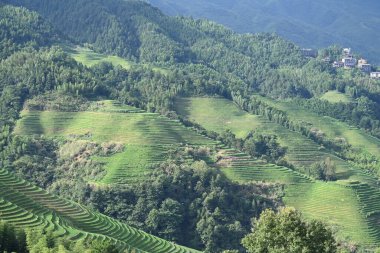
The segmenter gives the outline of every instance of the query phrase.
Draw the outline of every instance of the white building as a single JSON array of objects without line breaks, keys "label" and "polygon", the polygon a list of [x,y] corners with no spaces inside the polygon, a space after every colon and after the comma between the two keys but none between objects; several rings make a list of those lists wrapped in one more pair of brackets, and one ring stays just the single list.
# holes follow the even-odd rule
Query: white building
[{"label": "white building", "polygon": [[344,55],[349,57],[350,55],[351,57],[352,50],[351,52],[351,48],[345,48],[344,47],[343,52]]},{"label": "white building", "polygon": [[362,58],[358,61],[358,65],[359,69],[362,65],[368,64],[367,60]]},{"label": "white building", "polygon": [[344,63],[340,61],[341,62],[335,61],[334,60],[333,67],[335,68],[339,68],[344,67]]},{"label": "white building", "polygon": [[373,72],[370,74],[371,78],[380,79],[380,72]]}]

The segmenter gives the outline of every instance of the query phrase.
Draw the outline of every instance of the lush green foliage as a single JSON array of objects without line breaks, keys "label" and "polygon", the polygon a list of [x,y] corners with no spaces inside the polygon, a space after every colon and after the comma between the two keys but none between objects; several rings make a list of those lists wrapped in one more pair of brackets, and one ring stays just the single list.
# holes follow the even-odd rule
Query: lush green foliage
[{"label": "lush green foliage", "polygon": [[[218,134],[212,132],[212,130],[222,133],[227,129],[231,129],[232,133],[248,135],[246,134],[252,129],[259,133],[278,135],[277,141],[286,149],[286,155],[278,163],[291,165],[294,170],[256,160],[243,153],[232,150],[221,150],[218,155],[219,159],[217,164],[228,177],[239,182],[248,182],[252,180],[271,182],[279,182],[284,184],[284,201],[286,205],[295,206],[308,218],[315,219],[322,219],[328,215],[329,223],[336,227],[345,227],[336,234],[340,239],[349,237],[354,241],[366,241],[370,238],[375,241],[377,237],[373,237],[369,234],[378,235],[378,227],[371,220],[376,220],[376,215],[372,215],[364,210],[363,206],[371,206],[371,210],[375,210],[374,200],[365,199],[365,196],[373,195],[376,200],[379,193],[375,190],[376,186],[376,180],[360,170],[335,155],[335,153],[319,145],[300,133],[294,132],[295,128],[290,128],[288,124],[280,125],[277,117],[274,117],[270,110],[276,110],[257,107],[255,112],[265,115],[251,115],[239,108],[232,102],[225,99],[209,97],[189,98],[175,100],[177,111],[184,117],[196,123],[191,123],[199,129],[206,128],[200,131],[217,139]],[[332,169],[327,174],[341,181],[328,183],[312,180],[304,175],[320,179],[325,179],[326,160]],[[371,185],[364,184],[357,188],[350,184],[344,186],[340,185],[346,180],[370,182]],[[312,169],[318,165],[321,169],[319,174]],[[364,197],[358,200],[357,193]],[[372,226],[366,226],[370,219]],[[360,160],[365,160],[365,156],[361,156]],[[372,168],[375,160],[371,160]],[[368,214],[362,216],[363,211]]]},{"label": "lush green foliage", "polygon": [[[14,172],[22,177],[38,184],[57,194],[91,206],[105,214],[166,239],[195,248],[204,249],[208,252],[217,252],[224,249],[238,248],[240,240],[248,231],[250,217],[257,217],[265,208],[277,206],[276,200],[281,194],[277,188],[263,185],[240,185],[231,182],[220,172],[210,168],[203,162],[192,161],[188,166],[190,156],[206,158],[207,154],[202,148],[179,150],[171,153],[171,160],[163,164],[141,183],[129,186],[118,186],[103,188],[92,188],[85,182],[92,179],[100,167],[88,158],[95,153],[107,152],[109,155],[112,151],[106,151],[95,143],[83,142],[66,143],[57,153],[55,143],[49,140],[17,137],[11,145],[15,150],[8,151],[9,159],[15,161],[10,165]],[[79,153],[71,153],[74,145]],[[214,231],[214,226],[218,226],[220,230]],[[21,151],[16,149],[22,147]]]},{"label": "lush green foliage", "polygon": [[272,188],[253,184],[242,186],[231,182],[219,172],[209,168],[202,162],[197,162],[187,166],[178,166],[172,163],[165,163],[159,168],[141,185],[125,189],[115,188],[95,191],[90,202],[101,211],[109,215],[125,221],[168,240],[172,240],[185,245],[196,248],[203,248],[207,252],[219,252],[225,249],[239,248],[241,238],[248,232],[249,224],[249,217],[256,217],[265,208],[273,207],[274,202],[270,199],[278,197]]},{"label": "lush green foliage", "polygon": [[31,12],[24,8],[15,8],[8,6],[0,6],[0,59],[3,59],[9,56],[13,53],[25,47],[39,47],[49,45],[59,40],[59,37],[50,24],[45,21],[35,12]]},{"label": "lush green foliage", "polygon": [[332,160],[328,158],[318,163],[312,165],[310,169],[310,174],[315,178],[321,180],[331,181],[336,180],[336,167],[334,163],[335,162],[330,161]]},{"label": "lush green foliage", "polygon": [[[187,153],[174,152],[175,160],[151,168],[152,175],[144,175],[147,181],[133,186],[103,188],[93,183],[103,176],[105,169],[113,170],[115,166],[109,163],[111,157],[124,163],[151,156],[155,148],[139,158],[141,149],[131,149],[135,156],[124,156],[129,147],[115,143],[108,145],[94,142],[128,135],[134,141],[157,141],[159,136],[172,130],[165,144],[188,143],[197,139],[188,134],[185,139],[177,129],[180,124],[154,114],[142,114],[140,110],[124,104],[134,105],[151,112],[159,112],[175,119],[174,102],[178,96],[219,95],[232,100],[246,111],[260,115],[273,124],[281,126],[278,135],[303,136],[298,141],[308,142],[315,151],[322,144],[331,154],[335,153],[370,170],[375,170],[378,147],[373,138],[358,128],[345,134],[347,141],[336,139],[335,131],[350,129],[344,123],[326,117],[322,122],[310,110],[321,111],[324,103],[318,98],[330,90],[337,90],[352,98],[355,103],[328,105],[329,110],[343,114],[333,116],[359,126],[375,135],[378,127],[379,82],[357,71],[338,71],[317,59],[304,59],[297,46],[273,35],[238,35],[223,27],[210,22],[168,17],[156,9],[140,1],[40,0],[35,1],[11,0],[11,4],[20,4],[37,11],[65,35],[60,36],[67,46],[66,35],[72,42],[82,43],[99,53],[105,53],[127,58],[131,66],[120,67],[104,61],[89,68],[76,62],[58,46],[43,48],[51,43],[38,41],[51,29],[41,23],[42,31],[32,27],[12,25],[17,21],[4,22],[16,35],[1,33],[1,40],[35,32],[35,36],[26,36],[9,52],[7,46],[0,47],[3,58],[0,65],[0,140],[1,166],[55,193],[96,208],[105,213],[168,239],[211,252],[239,247],[239,241],[247,231],[250,216],[256,217],[265,207],[275,205],[273,196],[261,189],[272,191],[272,187],[233,183],[217,170],[195,160],[205,160],[220,167],[227,176],[232,175],[240,181],[265,180],[276,182],[283,180],[291,186],[285,197],[285,202],[307,212],[308,218],[331,219],[333,224],[346,225],[347,234],[358,241],[373,244],[380,236],[378,228],[378,194],[374,177],[350,166],[342,172],[342,160],[337,166],[337,177],[355,179],[360,181],[332,183],[313,182],[309,177],[283,167],[264,164],[234,150],[232,155],[219,156],[207,157],[211,148],[187,147]],[[143,233],[70,202],[53,197],[41,199],[37,189],[15,179],[3,170],[1,187],[8,190],[2,206],[9,212],[8,205],[19,206],[16,224],[26,222],[32,226],[43,223],[76,237],[94,236],[91,232],[101,231],[107,240],[125,247],[130,244],[147,251],[182,250],[175,245]],[[251,128],[236,139],[233,132],[216,133],[199,128],[211,137],[256,156],[270,160],[279,160],[284,154],[280,137],[257,131],[250,135]],[[20,116],[30,132],[47,134],[50,138],[11,136],[15,123]],[[117,126],[118,119],[124,117],[134,126],[133,131],[139,135],[117,132],[112,136]],[[88,101],[104,99],[118,99],[123,105],[117,109]],[[98,119],[94,141],[89,141],[92,135],[80,128],[94,123]],[[296,106],[268,98],[296,98],[300,101]],[[368,144],[369,156],[351,148],[348,144],[362,148]],[[7,6],[0,8],[6,13],[29,11]],[[64,215],[56,217],[60,201],[64,202]],[[329,56],[338,55],[339,50],[327,49]],[[66,223],[79,225],[85,231],[73,229]],[[50,110],[55,111],[20,111],[23,107],[27,109]],[[28,14],[44,23],[36,13]],[[151,66],[164,67],[165,71],[159,71]],[[298,120],[302,116],[313,124]],[[305,110],[314,100],[317,105]],[[73,140],[63,141],[69,133]],[[132,115],[142,118],[133,122]],[[351,109],[358,113],[349,115]],[[156,127],[157,122],[166,127]],[[34,210],[42,204],[45,208]],[[257,96],[258,92],[268,97]]]},{"label": "lush green foliage", "polygon": [[282,253],[289,252],[295,253],[302,252],[309,252],[332,253],[337,252],[337,248],[335,240],[331,231],[320,222],[315,220],[308,222],[304,221],[299,212],[294,209],[288,208],[283,208],[277,214],[269,210],[264,212],[259,219],[254,221],[254,228],[253,233],[247,236],[243,240],[243,244],[249,253],[274,252]]}]

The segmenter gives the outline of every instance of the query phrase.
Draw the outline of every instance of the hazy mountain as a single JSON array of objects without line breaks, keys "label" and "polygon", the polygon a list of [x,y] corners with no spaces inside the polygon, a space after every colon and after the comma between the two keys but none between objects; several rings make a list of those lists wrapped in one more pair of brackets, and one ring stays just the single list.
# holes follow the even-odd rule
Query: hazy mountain
[{"label": "hazy mountain", "polygon": [[377,47],[380,43],[380,36],[376,33],[380,25],[380,2],[375,0],[351,1],[339,0],[335,1],[323,0],[318,1],[304,0],[272,0],[268,1],[254,0],[211,0],[207,1],[199,0],[188,1],[184,0],[149,0],[150,3],[158,7],[168,14],[173,15],[189,15],[199,18],[207,18],[223,24],[239,32],[275,32],[305,47],[323,47],[334,44],[350,47],[373,61],[380,62],[380,51]]}]

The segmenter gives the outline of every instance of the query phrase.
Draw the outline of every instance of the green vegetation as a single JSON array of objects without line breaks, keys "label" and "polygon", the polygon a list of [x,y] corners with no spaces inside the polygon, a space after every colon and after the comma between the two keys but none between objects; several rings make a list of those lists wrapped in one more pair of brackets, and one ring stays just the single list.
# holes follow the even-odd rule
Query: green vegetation
[{"label": "green vegetation", "polygon": [[120,65],[122,67],[126,69],[130,69],[132,64],[134,64],[127,60],[117,56],[111,56],[98,53],[97,53],[92,50],[88,48],[76,46],[77,47],[66,47],[66,50],[72,58],[73,58],[78,62],[90,67],[96,64],[103,63],[101,62],[111,63],[116,66]]},{"label": "green vegetation", "polygon": [[[274,35],[240,35],[212,22],[187,18],[165,16],[158,10],[141,1],[102,0],[33,1],[13,0],[2,2],[24,6],[34,10],[39,14],[22,8],[0,5],[6,22],[0,22],[4,32],[0,32],[0,164],[6,175],[21,177],[30,188],[12,190],[18,182],[3,183],[0,197],[26,214],[20,221],[37,227],[47,219],[59,235],[67,234],[73,239],[93,232],[114,246],[123,247],[127,235],[115,220],[88,210],[95,210],[161,237],[197,249],[212,252],[237,249],[244,252],[238,242],[248,233],[250,217],[257,218],[266,207],[274,209],[280,205],[278,198],[283,195],[276,183],[285,183],[285,204],[293,204],[310,218],[329,219],[338,228],[337,235],[370,248],[379,242],[378,188],[376,146],[362,152],[346,144],[353,141],[340,139],[292,116],[266,104],[272,101],[277,104],[294,102],[295,107],[314,112],[313,116],[330,125],[330,120],[359,127],[358,131],[368,137],[380,135],[380,83],[357,70],[350,71],[336,70],[321,60],[302,57],[299,47]],[[261,116],[253,116],[225,105],[221,107],[231,116],[211,118],[210,131],[187,121],[174,112],[176,98],[192,96],[221,96],[231,100],[246,111]],[[79,48],[82,59],[87,55],[102,61],[89,67],[76,61],[60,45],[85,45],[94,52]],[[354,103],[332,103],[318,98],[330,90],[336,90],[352,98]],[[56,195],[50,195],[65,203],[51,201],[46,204],[44,196],[34,197],[34,184]],[[109,54],[133,63],[126,69],[104,60]],[[132,243],[147,245],[147,252],[158,252],[148,241],[151,236],[141,233],[141,240]],[[336,166],[336,182],[328,183],[313,180],[319,170],[325,180],[329,179]],[[323,57],[339,58],[341,48],[326,48]],[[199,113],[207,124],[206,109],[211,111],[212,102]],[[33,205],[42,206],[51,216],[45,217]],[[224,129],[235,121],[239,127],[228,132]],[[180,122],[211,138],[211,140],[184,127]],[[221,149],[215,140],[237,150]],[[168,70],[165,74],[148,66],[157,66]],[[232,183],[219,169],[237,181]],[[154,237],[150,241],[155,245],[162,241]],[[353,214],[341,217],[346,209]],[[273,161],[279,165],[271,165],[264,161]],[[286,156],[281,146],[288,147]],[[16,198],[25,193],[29,198]],[[59,39],[41,41],[45,37]],[[314,163],[316,170],[308,170]],[[213,113],[224,113],[213,108]],[[252,180],[266,181],[253,184]],[[330,207],[327,213],[323,205]]]},{"label": "green vegetation", "polygon": [[264,212],[260,218],[260,219],[254,221],[254,229],[251,234],[247,235],[243,240],[243,244],[249,253],[274,252],[282,253],[291,252],[320,252],[333,253],[337,252],[337,246],[332,231],[325,227],[324,224],[319,221],[314,220],[310,222],[305,222],[302,217],[301,214],[294,209],[286,208],[280,210],[277,214],[270,210]]},{"label": "green vegetation", "polygon": [[273,107],[286,112],[290,119],[296,122],[308,122],[310,128],[315,128],[328,138],[332,140],[337,140],[342,139],[350,145],[365,152],[367,152],[380,159],[380,140],[364,132],[364,131],[351,126],[346,123],[342,122],[330,117],[322,117],[310,110],[298,106],[290,101],[277,101],[267,98],[255,96],[261,100]]},{"label": "green vegetation", "polygon": [[[271,134],[276,135],[281,146],[286,147],[286,152],[285,159],[299,169],[310,166],[315,163],[322,161],[329,157],[333,159],[337,167],[337,174],[340,179],[347,179],[352,175],[350,165],[337,157],[335,155],[301,134],[291,131],[264,118],[263,116],[250,114],[242,110],[231,101],[221,98],[185,98],[177,100],[176,104],[177,112],[186,118],[199,124],[207,129],[221,133],[229,128],[238,137],[244,137],[251,131],[255,131],[262,134]],[[308,174],[308,171],[301,172]]]},{"label": "green vegetation", "polygon": [[109,242],[115,245],[121,250],[126,249],[151,252],[198,252],[193,250],[187,249],[140,231],[96,212],[91,211],[85,207],[68,200],[62,199],[24,181],[17,178],[2,168],[0,171],[0,187],[1,191],[0,208],[0,219],[21,227],[27,227],[44,229],[48,229],[52,231],[57,235],[66,236],[73,240],[90,239],[100,239],[105,242]]},{"label": "green vegetation", "polygon": [[321,99],[333,103],[351,103],[352,101],[352,99],[345,94],[338,91],[329,91],[327,92],[321,96]]},{"label": "green vegetation", "polygon": [[78,46],[71,46],[63,45],[63,49],[73,58],[78,62],[83,64],[89,67],[91,67],[97,64],[104,63],[110,63],[116,66],[120,66],[126,70],[130,70],[133,65],[140,65],[150,69],[161,74],[167,75],[169,70],[165,68],[154,66],[149,65],[151,64],[138,64],[134,62],[118,56],[112,56],[100,53],[94,51],[89,48]]},{"label": "green vegetation", "polygon": [[[221,158],[217,164],[228,177],[239,182],[259,181],[283,183],[286,187],[284,201],[286,205],[293,206],[304,213],[305,217],[311,219],[328,220],[329,224],[338,228],[340,239],[344,238],[370,245],[378,240],[380,230],[372,221],[371,215],[376,220],[377,215],[362,209],[363,205],[370,205],[368,199],[362,198],[358,200],[356,196],[357,192],[350,184],[342,186],[340,182],[349,182],[357,180],[370,181],[373,186],[365,186],[365,193],[375,192],[375,180],[360,171],[347,162],[337,157],[331,152],[304,136],[267,120],[263,116],[251,115],[237,107],[233,102],[219,98],[184,98],[176,101],[176,107],[179,114],[203,126],[207,129],[222,133],[236,122],[240,127],[236,130],[232,126],[231,131],[238,133],[246,133],[253,130],[268,134],[276,134],[280,144],[287,148],[285,158],[293,165],[304,174],[297,172],[288,168],[270,164],[255,160],[244,154],[238,153],[234,150],[221,152]],[[312,167],[316,164],[325,164],[328,160],[336,169],[336,177],[341,180],[337,183],[323,183],[312,180],[303,174],[313,175]],[[243,120],[246,124],[240,124]],[[246,121],[247,117],[251,121]],[[376,210],[372,207],[371,211]],[[362,213],[369,215],[368,217]]]},{"label": "green vegetation", "polygon": [[[118,253],[119,251],[116,246],[108,242],[96,239],[94,240],[86,239],[88,240],[82,240],[72,241],[68,239],[68,236],[64,236],[60,237],[54,234],[52,230],[46,231],[41,230],[38,228],[28,228],[16,227],[10,223],[0,221],[0,252],[34,253],[42,253],[40,252],[49,253],[59,252],[70,253],[101,253],[105,252],[110,253]],[[131,251],[125,249],[124,253],[130,253]]]},{"label": "green vegetation", "polygon": [[[159,167],[141,184],[123,188],[119,187],[113,187],[95,190],[91,202],[101,211],[127,221],[163,238],[170,240],[195,248],[201,248],[210,253],[219,252],[228,249],[241,249],[240,241],[244,235],[248,233],[250,226],[250,217],[257,217],[266,208],[275,208],[278,204],[278,198],[281,193],[280,188],[272,185],[251,183],[242,185],[232,182],[216,169],[208,167],[203,161],[194,161],[191,153],[201,151],[194,149],[190,152],[180,150],[173,154],[172,160],[168,160]],[[185,163],[179,161],[186,157],[189,161]]]},{"label": "green vegetation", "polygon": [[[367,1],[361,3],[353,2],[347,3],[343,9],[339,3],[326,0],[316,2],[314,1],[290,0],[282,1],[276,0],[265,2],[258,0],[253,0],[248,3],[244,0],[230,1],[219,1],[205,2],[201,0],[196,0],[191,2],[184,0],[148,0],[151,4],[158,7],[170,15],[180,15],[191,16],[197,18],[206,18],[215,21],[242,33],[269,32],[275,32],[284,37],[292,41],[305,47],[321,48],[333,44],[339,44],[343,46],[350,47],[363,53],[364,57],[379,63],[380,54],[378,53],[375,45],[379,44],[380,40],[373,37],[376,27],[380,25],[376,11],[380,7],[377,2]],[[357,22],[357,16],[366,17],[365,22]]]},{"label": "green vegetation", "polygon": [[207,129],[210,129],[219,133],[229,129],[239,138],[245,138],[251,130],[261,128],[263,123],[260,116],[249,114],[240,109],[231,102],[225,99],[221,98],[194,97],[190,99],[181,98],[176,101],[176,111],[181,115],[190,120],[198,123]]},{"label": "green vegetation", "polygon": [[164,160],[168,151],[174,146],[193,145],[215,145],[215,142],[197,134],[191,130],[174,121],[155,113],[146,113],[134,107],[122,105],[113,101],[100,101],[92,103],[95,111],[68,112],[48,111],[23,111],[14,131],[15,135],[41,135],[49,137],[57,137],[69,140],[75,140],[80,139],[100,143],[118,143],[125,146],[123,151],[110,156],[100,157],[94,157],[94,160],[105,164],[106,176],[99,183],[118,183],[133,182],[143,179],[145,175],[151,171],[151,166]]}]

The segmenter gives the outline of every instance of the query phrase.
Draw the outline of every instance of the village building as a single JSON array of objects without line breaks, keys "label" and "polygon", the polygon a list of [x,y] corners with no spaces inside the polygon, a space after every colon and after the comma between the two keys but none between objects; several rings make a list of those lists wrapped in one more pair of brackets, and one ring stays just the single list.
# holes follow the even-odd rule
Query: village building
[{"label": "village building", "polygon": [[307,49],[303,48],[305,49],[301,49],[301,51],[303,55],[303,56],[308,57],[315,58],[319,55],[318,54],[317,50],[311,49]]},{"label": "village building", "polygon": [[352,57],[352,52],[351,48],[344,48],[343,51],[343,55],[347,57]]},{"label": "village building", "polygon": [[335,68],[339,68],[344,67],[344,63],[340,61],[338,62],[339,61],[334,61],[333,66]]},{"label": "village building", "polygon": [[325,57],[325,59],[324,57],[322,61],[326,63],[330,63],[331,62],[331,58],[329,57]]},{"label": "village building", "polygon": [[368,64],[367,60],[362,58],[359,60],[358,61],[358,67],[361,67],[363,65]]},{"label": "village building", "polygon": [[356,58],[350,57],[346,57],[342,59],[342,61],[344,65],[344,67],[348,69],[350,68],[354,68],[356,66],[357,62]]},{"label": "village building", "polygon": [[370,77],[376,79],[380,79],[380,72],[372,72],[370,75]]},{"label": "village building", "polygon": [[371,64],[363,64],[359,66],[359,70],[360,68],[362,72],[369,73],[372,71],[372,67]]}]

